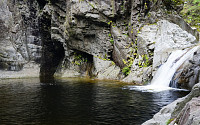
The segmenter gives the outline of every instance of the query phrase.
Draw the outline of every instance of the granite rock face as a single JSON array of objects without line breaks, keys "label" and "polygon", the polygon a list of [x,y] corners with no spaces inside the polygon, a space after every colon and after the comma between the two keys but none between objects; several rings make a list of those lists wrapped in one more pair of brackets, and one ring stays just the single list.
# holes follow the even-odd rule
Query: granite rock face
[{"label": "granite rock face", "polygon": [[[0,38],[0,66],[1,70],[22,70],[26,67],[25,64],[34,64],[40,66],[40,75],[43,79],[54,76],[63,77],[74,77],[87,76],[102,79],[113,79],[122,80],[128,82],[136,82],[141,83],[148,82],[152,77],[152,71],[156,71],[158,66],[165,62],[169,54],[175,49],[182,49],[195,45],[197,35],[177,14],[182,7],[177,5],[175,10],[170,10],[166,4],[161,1],[141,0],[127,0],[123,1],[111,0],[70,0],[72,1],[61,0],[57,1],[53,0],[38,0],[34,1],[28,0],[2,0],[0,3],[0,11],[1,15],[0,20],[1,33]],[[169,10],[172,14],[168,14]],[[110,71],[114,74],[109,74]]]},{"label": "granite rock face", "polygon": [[190,89],[191,90],[193,86],[197,83],[199,83],[200,79],[199,75],[200,67],[199,63],[200,57],[200,50],[196,51],[198,52],[195,52],[193,57],[187,62],[186,62],[185,66],[181,67],[180,68],[174,76],[173,80],[177,82],[176,83],[179,87],[184,88]]},{"label": "granite rock face", "polygon": [[149,120],[142,124],[143,125],[162,125],[166,124],[171,125],[197,125],[200,123],[199,118],[200,109],[199,111],[200,101],[200,83],[199,83],[195,85],[194,86],[191,92],[186,96],[182,98],[179,98],[179,99],[164,107],[156,114],[155,114],[153,118]]},{"label": "granite rock face", "polygon": [[[38,24],[36,16],[38,13],[37,2],[32,2],[30,1],[26,2],[22,1],[18,1],[2,0],[0,3],[0,27],[1,31],[0,40],[0,70],[13,71],[18,71],[23,69],[25,64],[34,62],[36,66],[37,66],[39,62],[41,57],[41,41],[39,37],[39,31]],[[39,76],[39,73],[36,75]]]},{"label": "granite rock face", "polygon": [[176,124],[185,125],[196,125],[200,124],[200,97],[196,98],[198,97],[195,97],[193,98],[187,103],[186,104],[179,114],[179,115],[176,121],[178,123]]}]

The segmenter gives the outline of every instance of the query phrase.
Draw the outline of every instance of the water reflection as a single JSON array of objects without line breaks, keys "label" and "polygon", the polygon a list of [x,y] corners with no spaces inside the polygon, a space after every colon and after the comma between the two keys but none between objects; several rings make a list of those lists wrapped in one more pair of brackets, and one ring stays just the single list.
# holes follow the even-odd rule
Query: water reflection
[{"label": "water reflection", "polygon": [[4,80],[0,85],[0,124],[19,124],[42,125],[70,125],[105,124],[125,124],[138,125],[147,120],[151,118],[153,114],[157,112],[162,106],[166,105],[171,102],[177,98],[184,96],[188,92],[167,91],[159,93],[151,93],[145,92],[133,91],[126,89],[122,89],[125,84],[115,84],[110,82],[90,81],[68,80],[55,80],[54,82],[44,83],[40,83],[38,79],[20,80],[14,79],[16,80]]}]

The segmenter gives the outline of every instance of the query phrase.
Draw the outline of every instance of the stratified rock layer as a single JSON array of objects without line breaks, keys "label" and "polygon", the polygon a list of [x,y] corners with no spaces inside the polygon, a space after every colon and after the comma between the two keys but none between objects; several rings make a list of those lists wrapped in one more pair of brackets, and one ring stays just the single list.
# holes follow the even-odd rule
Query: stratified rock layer
[{"label": "stratified rock layer", "polygon": [[70,0],[72,1],[61,0],[57,1],[53,0],[38,0],[34,1],[28,0],[2,0],[0,3],[0,26],[2,30],[0,37],[0,69],[6,71],[19,71],[28,67],[24,64],[36,64],[40,71],[39,75],[44,79],[55,76],[60,77],[78,77],[85,76],[94,77],[100,79],[109,79],[122,80],[126,82],[134,82],[141,83],[148,82],[152,77],[157,68],[166,61],[170,53],[176,49],[183,49],[195,45],[198,34],[183,21],[177,14],[180,10],[182,5],[172,5],[174,10],[167,4],[161,1],[141,0],[127,0],[123,1],[109,0]]}]

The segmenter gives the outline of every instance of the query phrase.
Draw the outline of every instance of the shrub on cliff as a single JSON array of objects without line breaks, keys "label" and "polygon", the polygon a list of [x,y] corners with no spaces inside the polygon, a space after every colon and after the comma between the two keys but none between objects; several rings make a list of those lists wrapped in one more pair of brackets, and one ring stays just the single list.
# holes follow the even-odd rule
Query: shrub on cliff
[{"label": "shrub on cliff", "polygon": [[190,24],[192,26],[196,27],[199,32],[200,32],[200,0],[185,0],[184,7],[182,11],[181,12],[182,17],[184,18],[186,22]]}]

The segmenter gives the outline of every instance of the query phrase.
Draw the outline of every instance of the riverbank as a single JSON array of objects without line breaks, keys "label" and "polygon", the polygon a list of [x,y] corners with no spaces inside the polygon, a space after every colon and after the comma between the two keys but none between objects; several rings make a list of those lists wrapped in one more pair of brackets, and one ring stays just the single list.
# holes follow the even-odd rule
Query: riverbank
[{"label": "riverbank", "polygon": [[31,78],[38,77],[39,79],[40,70],[40,66],[38,64],[32,63],[27,63],[29,64],[25,64],[22,70],[18,71],[12,71],[0,70],[0,79],[6,79],[13,78],[11,79],[24,78]]},{"label": "riverbank", "polygon": [[0,88],[0,97],[1,101],[0,106],[0,118],[1,124],[9,125],[14,124],[29,124],[36,125],[67,124],[93,124],[109,124],[113,125],[120,124],[128,124],[139,125],[148,119],[149,119],[165,105],[166,105],[178,98],[185,96],[187,93],[183,92],[173,91],[166,91],[159,93],[152,93],[123,89],[129,84],[116,84],[116,82],[96,81],[88,81],[73,79],[75,80],[65,79],[55,80],[55,83],[53,82],[46,84],[39,81],[39,78],[29,78],[27,79],[5,79],[1,81]]}]

